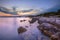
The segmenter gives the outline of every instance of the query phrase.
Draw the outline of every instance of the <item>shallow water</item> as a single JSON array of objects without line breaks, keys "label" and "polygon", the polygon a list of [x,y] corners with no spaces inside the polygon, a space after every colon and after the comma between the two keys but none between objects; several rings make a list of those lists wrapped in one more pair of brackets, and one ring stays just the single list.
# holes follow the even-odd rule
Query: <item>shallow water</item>
[{"label": "shallow water", "polygon": [[[28,21],[32,20],[30,19],[32,18],[25,17],[21,17],[19,18],[0,18],[0,40],[49,40],[49,38],[42,34],[41,31],[38,30],[37,27],[39,24],[38,25],[37,21],[32,24],[31,25]],[[20,27],[23,27],[27,29],[27,31],[23,33],[19,34],[18,33],[17,29]],[[25,21],[19,22],[22,20],[27,20]],[[26,27],[27,26],[29,27]]]}]

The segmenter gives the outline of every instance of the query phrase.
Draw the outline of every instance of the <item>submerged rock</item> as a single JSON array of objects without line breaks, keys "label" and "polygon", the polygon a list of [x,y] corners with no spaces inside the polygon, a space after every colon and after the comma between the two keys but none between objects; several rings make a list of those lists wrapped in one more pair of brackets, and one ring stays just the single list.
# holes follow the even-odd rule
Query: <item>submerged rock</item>
[{"label": "submerged rock", "polygon": [[19,27],[18,30],[18,34],[23,33],[27,31],[28,30],[22,27]]},{"label": "submerged rock", "polygon": [[24,26],[27,28],[28,28],[28,26]]},{"label": "submerged rock", "polygon": [[20,20],[20,22],[25,22],[27,20]]},{"label": "submerged rock", "polygon": [[20,22],[23,22],[23,20],[20,20]]}]

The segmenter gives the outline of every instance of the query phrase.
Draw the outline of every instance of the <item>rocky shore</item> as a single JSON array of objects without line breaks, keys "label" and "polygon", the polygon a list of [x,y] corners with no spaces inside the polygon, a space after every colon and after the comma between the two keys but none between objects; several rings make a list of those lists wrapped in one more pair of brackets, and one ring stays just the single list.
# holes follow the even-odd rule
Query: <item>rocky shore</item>
[{"label": "rocky shore", "polygon": [[[31,17],[32,20],[28,21],[30,24],[32,24],[37,21],[39,25],[37,27],[39,31],[41,31],[42,34],[48,37],[52,40],[60,40],[60,24],[56,22],[58,19],[55,20],[54,18],[50,19],[51,18],[43,18],[43,19],[40,17]],[[19,27],[18,30],[18,34],[19,34],[23,33],[27,31],[28,30],[22,27]],[[20,22],[23,22],[27,20],[25,20],[20,20]],[[24,26],[27,28],[28,28],[28,26]],[[48,20],[47,21],[47,19],[48,19]],[[52,19],[53,19],[53,20],[52,21]],[[59,22],[60,22],[60,21],[59,20]],[[31,26],[32,25],[30,25],[30,26]]]},{"label": "rocky shore", "polygon": [[[37,25],[37,27],[43,34],[47,36],[52,40],[60,40],[60,25],[54,22],[52,22],[45,20],[44,21],[40,20],[38,19],[40,18],[32,18],[32,20],[28,22],[32,23],[31,24],[35,22],[36,21],[38,21],[39,25],[38,27]],[[51,26],[48,25],[49,23],[50,25]],[[44,24],[45,22],[45,26]],[[52,21],[52,20],[51,19],[51,21]],[[46,25],[46,23],[47,23],[47,24]]]}]

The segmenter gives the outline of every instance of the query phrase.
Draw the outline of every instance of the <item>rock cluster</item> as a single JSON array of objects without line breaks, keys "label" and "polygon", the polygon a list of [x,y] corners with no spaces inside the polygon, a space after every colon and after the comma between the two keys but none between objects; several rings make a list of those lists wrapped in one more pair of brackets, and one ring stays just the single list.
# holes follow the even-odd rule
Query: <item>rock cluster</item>
[{"label": "rock cluster", "polygon": [[[32,18],[32,20],[28,22],[33,23],[37,20],[39,25],[37,28],[45,35],[47,36],[52,40],[60,40],[60,25],[54,22],[55,23],[51,22],[45,20],[45,21],[40,20],[37,18]],[[43,22],[50,24],[54,26],[48,27],[50,26],[45,27],[47,26],[41,24],[45,23]]]}]

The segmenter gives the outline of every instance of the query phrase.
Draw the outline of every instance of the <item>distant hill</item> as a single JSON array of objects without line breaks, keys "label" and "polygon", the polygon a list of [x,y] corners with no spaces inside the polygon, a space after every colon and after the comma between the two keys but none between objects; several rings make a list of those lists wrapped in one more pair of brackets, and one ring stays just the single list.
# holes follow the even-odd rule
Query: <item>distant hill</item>
[{"label": "distant hill", "polygon": [[55,16],[60,17],[60,9],[56,12],[47,12],[36,16],[46,16],[44,17]]}]

